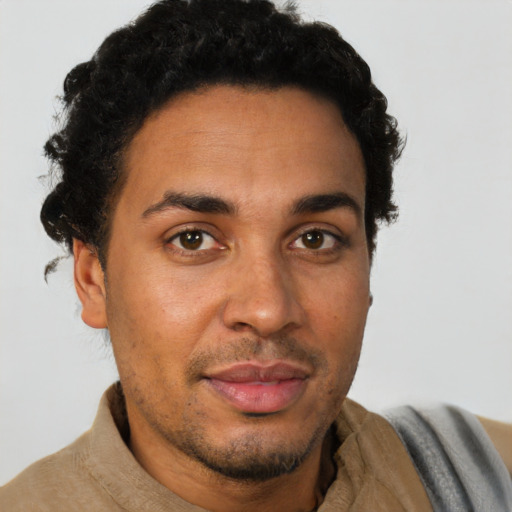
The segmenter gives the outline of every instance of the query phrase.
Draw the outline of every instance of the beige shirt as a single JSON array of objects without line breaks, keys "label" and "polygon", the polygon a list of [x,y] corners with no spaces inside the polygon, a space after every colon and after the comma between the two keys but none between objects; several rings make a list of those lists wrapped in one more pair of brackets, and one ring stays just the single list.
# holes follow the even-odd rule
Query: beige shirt
[{"label": "beige shirt", "polygon": [[[104,512],[128,511],[133,512],[205,512],[202,508],[190,504],[153,479],[138,463],[123,440],[128,434],[128,425],[119,385],[112,385],[103,396],[92,428],[68,447],[35,463],[6,485],[0,489],[0,512],[32,511],[73,512],[85,511]],[[430,503],[408,454],[393,429],[385,419],[367,411],[359,405],[347,399],[334,425],[340,444],[333,457],[336,468],[336,476],[317,512],[366,512],[373,510],[399,512],[432,511]]]}]

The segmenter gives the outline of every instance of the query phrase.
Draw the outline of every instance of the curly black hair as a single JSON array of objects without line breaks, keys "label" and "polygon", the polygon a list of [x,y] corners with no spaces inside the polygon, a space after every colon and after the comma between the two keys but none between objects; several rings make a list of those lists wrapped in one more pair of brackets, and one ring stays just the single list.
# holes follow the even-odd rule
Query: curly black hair
[{"label": "curly black hair", "polygon": [[78,65],[65,78],[63,101],[65,105],[63,128],[49,139],[45,146],[45,154],[51,160],[59,181],[44,202],[40,218],[48,235],[71,250],[73,237],[94,246],[104,266],[108,247],[110,214],[123,184],[122,159],[124,150],[147,117],[175,95],[210,85],[227,84],[271,89],[287,86],[296,86],[328,98],[339,106],[345,123],[358,140],[366,165],[366,203],[365,220],[369,249],[373,254],[378,221],[391,221],[396,215],[396,207],[392,200],[392,170],[402,146],[395,119],[387,113],[387,100],[373,83],[368,65],[332,26],[318,22],[303,22],[292,4],[279,9],[267,0],[163,0],[154,4],[133,22],[109,35],[90,60]]}]

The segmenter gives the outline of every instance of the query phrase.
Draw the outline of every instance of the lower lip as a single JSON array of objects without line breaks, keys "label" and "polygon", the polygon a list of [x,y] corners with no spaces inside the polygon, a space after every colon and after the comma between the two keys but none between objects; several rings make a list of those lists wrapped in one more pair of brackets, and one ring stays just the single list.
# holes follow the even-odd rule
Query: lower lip
[{"label": "lower lip", "polygon": [[291,405],[302,393],[305,387],[305,379],[289,379],[272,383],[258,383],[234,382],[219,380],[212,378],[208,380],[213,389],[233,406],[243,412],[250,413],[265,414],[274,413],[285,409]]}]

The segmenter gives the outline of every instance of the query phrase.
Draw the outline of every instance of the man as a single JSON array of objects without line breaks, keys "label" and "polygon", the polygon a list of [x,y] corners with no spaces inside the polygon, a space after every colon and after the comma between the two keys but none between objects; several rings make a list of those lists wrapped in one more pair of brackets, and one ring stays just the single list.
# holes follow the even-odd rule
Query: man
[{"label": "man", "polygon": [[[74,252],[76,287],[85,324],[109,330],[121,382],[106,392],[92,430],[63,451],[31,467],[1,491],[0,504],[10,510],[429,510],[437,505],[438,488],[429,488],[430,467],[422,475],[415,424],[393,419],[401,438],[386,420],[345,399],[356,369],[369,304],[369,274],[378,220],[391,220],[395,207],[391,199],[391,170],[401,148],[394,120],[386,112],[386,99],[372,83],[366,63],[328,26],[301,23],[292,11],[279,13],[268,2],[206,1],[170,1],[156,4],[134,24],[111,35],[90,61],[75,68],[66,78],[64,99],[69,112],[66,126],[47,143],[46,153],[62,170],[59,182],[44,204],[41,217],[48,234]],[[475,442],[475,455],[493,478],[497,494],[483,496],[505,506],[511,495],[503,465],[481,427],[462,415],[456,426]],[[455,484],[447,498],[477,506],[467,486]]]}]

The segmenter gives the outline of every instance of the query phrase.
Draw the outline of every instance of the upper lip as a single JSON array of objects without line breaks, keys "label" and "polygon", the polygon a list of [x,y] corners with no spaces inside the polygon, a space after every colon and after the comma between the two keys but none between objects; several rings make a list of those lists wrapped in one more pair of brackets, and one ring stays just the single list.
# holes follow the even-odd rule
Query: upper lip
[{"label": "upper lip", "polygon": [[266,382],[287,380],[294,379],[306,379],[310,373],[307,369],[296,363],[279,361],[268,363],[250,362],[236,363],[227,367],[209,372],[205,375],[206,378],[238,383],[251,382]]}]

